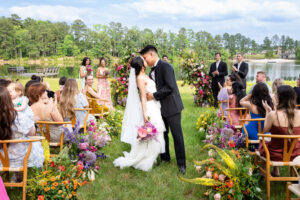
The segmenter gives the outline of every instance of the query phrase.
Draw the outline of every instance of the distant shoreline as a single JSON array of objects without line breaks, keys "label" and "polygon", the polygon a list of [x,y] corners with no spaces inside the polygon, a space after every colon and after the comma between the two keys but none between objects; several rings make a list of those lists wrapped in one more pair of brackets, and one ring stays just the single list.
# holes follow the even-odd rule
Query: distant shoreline
[{"label": "distant shoreline", "polygon": [[291,59],[245,59],[246,62],[259,63],[288,63],[295,62],[295,60]]}]

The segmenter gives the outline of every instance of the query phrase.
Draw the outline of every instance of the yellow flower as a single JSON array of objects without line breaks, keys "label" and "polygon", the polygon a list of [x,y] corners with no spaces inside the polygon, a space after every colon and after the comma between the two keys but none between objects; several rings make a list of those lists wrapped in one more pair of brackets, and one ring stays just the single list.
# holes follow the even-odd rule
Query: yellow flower
[{"label": "yellow flower", "polygon": [[62,190],[60,190],[59,189],[58,194],[61,194],[62,192]]},{"label": "yellow flower", "polygon": [[53,183],[56,179],[53,175],[50,179]]}]

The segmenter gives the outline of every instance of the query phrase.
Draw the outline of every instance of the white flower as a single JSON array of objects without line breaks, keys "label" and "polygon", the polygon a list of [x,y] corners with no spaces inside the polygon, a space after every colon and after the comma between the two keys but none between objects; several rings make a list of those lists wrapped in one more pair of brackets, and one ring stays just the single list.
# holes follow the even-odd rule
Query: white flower
[{"label": "white flower", "polygon": [[89,170],[91,171],[88,171],[88,178],[90,181],[94,181],[95,179],[95,174],[93,170]]},{"label": "white flower", "polygon": [[200,172],[202,168],[201,166],[196,166],[197,173],[198,172]]},{"label": "white flower", "polygon": [[202,79],[198,78],[197,77],[197,81],[200,81]]},{"label": "white flower", "polygon": [[248,175],[251,176],[252,176],[253,172],[253,170],[254,169],[250,168],[249,169]]},{"label": "white flower", "polygon": [[194,72],[198,70],[196,69],[195,67],[193,70]]},{"label": "white flower", "polygon": [[224,182],[224,181],[226,177],[224,174],[220,174],[219,177],[219,181]]},{"label": "white flower", "polygon": [[212,149],[211,148],[208,152],[208,156],[211,157],[214,155],[214,150]]},{"label": "white flower", "polygon": [[208,178],[212,178],[212,172],[211,171],[207,171],[206,174],[207,179]]},{"label": "white flower", "polygon": [[221,198],[221,197],[220,193],[218,193],[214,195],[214,200],[220,200]]},{"label": "white flower", "polygon": [[198,67],[198,71],[199,70],[202,68]]}]

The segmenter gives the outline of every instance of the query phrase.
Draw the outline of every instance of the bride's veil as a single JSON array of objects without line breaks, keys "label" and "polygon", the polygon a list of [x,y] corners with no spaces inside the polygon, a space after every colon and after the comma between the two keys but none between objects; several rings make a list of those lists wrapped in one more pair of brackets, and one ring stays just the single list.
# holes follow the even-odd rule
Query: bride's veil
[{"label": "bride's veil", "polygon": [[136,143],[137,135],[137,127],[143,125],[143,116],[141,102],[138,91],[137,87],[135,70],[132,66],[131,68],[129,78],[128,94],[126,104],[124,116],[122,126],[121,141],[133,145]]}]

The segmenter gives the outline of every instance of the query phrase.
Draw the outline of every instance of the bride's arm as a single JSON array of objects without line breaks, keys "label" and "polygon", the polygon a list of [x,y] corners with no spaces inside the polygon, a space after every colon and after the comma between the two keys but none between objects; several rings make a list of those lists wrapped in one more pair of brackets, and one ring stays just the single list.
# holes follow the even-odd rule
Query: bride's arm
[{"label": "bride's arm", "polygon": [[140,95],[142,107],[144,121],[145,123],[149,120],[147,120],[146,111],[146,100],[147,102],[146,95],[146,91],[145,89],[146,83],[145,79],[141,78],[137,78],[137,85],[140,91]]}]

